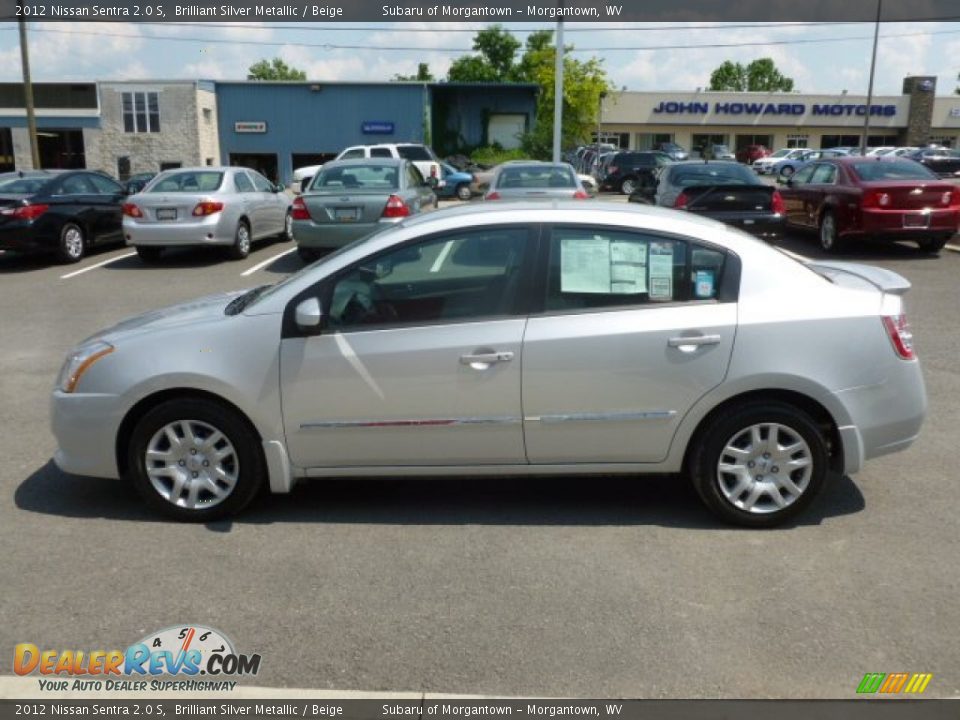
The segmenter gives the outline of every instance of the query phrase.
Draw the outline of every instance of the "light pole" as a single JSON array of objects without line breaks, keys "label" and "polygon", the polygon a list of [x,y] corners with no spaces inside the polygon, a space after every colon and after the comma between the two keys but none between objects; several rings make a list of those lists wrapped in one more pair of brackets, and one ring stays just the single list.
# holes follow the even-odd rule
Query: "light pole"
[{"label": "light pole", "polygon": [[599,149],[601,141],[602,114],[603,108],[603,101],[607,95],[606,91],[601,91],[599,95],[598,106],[597,136],[597,142],[598,154],[599,156]]},{"label": "light pole", "polygon": [[[556,35],[555,70],[555,90],[554,113],[553,142],[552,156],[553,162],[560,162],[561,154],[562,123],[563,89],[564,80],[563,76],[564,62],[563,21],[558,19]],[[558,4],[562,7],[562,1]]]},{"label": "light pole", "polygon": [[882,8],[882,0],[877,0],[877,11],[871,63],[867,98],[865,112],[864,127],[861,142],[861,156],[865,155],[868,142],[868,136],[870,125],[870,112],[873,98],[874,78],[877,52],[880,23]]},{"label": "light pole", "polygon": [[32,169],[40,169],[40,163],[33,95],[30,71],[25,19],[23,13],[23,0],[18,0],[18,5],[21,9],[19,20],[19,32],[24,90],[26,114],[31,151]]}]

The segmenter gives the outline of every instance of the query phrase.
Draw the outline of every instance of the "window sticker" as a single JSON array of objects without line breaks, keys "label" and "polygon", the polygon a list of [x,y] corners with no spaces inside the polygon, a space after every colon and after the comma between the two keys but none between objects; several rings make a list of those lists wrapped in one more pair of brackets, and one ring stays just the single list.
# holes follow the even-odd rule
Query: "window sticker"
[{"label": "window sticker", "polygon": [[594,235],[592,238],[562,238],[560,243],[561,267],[561,292],[570,293],[599,293],[608,294],[611,290],[611,258],[610,239]]},{"label": "window sticker", "polygon": [[671,243],[651,243],[649,251],[649,296],[651,300],[668,301],[673,299],[672,285],[673,281],[673,248]]},{"label": "window sticker", "polygon": [[647,247],[645,243],[617,241],[612,241],[611,246],[611,292],[618,294],[638,294],[647,292]]},{"label": "window sticker", "polygon": [[711,271],[697,271],[695,274],[695,297],[708,299],[714,297],[714,273]]}]

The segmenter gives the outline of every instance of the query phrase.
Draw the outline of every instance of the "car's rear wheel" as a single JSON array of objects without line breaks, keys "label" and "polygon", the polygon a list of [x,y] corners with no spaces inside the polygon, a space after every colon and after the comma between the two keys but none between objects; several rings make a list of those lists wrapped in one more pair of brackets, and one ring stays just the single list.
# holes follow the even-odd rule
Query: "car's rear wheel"
[{"label": "car's rear wheel", "polygon": [[943,249],[949,239],[948,237],[942,237],[940,238],[925,238],[918,240],[918,246],[921,252],[932,254],[940,253],[938,252]]},{"label": "car's rear wheel", "polygon": [[627,177],[622,180],[620,186],[620,190],[621,194],[630,195],[637,190],[637,183],[636,179],[631,177]]},{"label": "car's rear wheel", "polygon": [[825,252],[832,253],[840,252],[840,243],[835,216],[832,211],[825,211],[821,217],[819,230],[820,246]]},{"label": "car's rear wheel", "polygon": [[230,250],[229,254],[232,259],[239,260],[248,257],[251,247],[251,238],[249,225],[245,221],[241,221],[238,225],[236,230],[234,243],[230,246]]},{"label": "car's rear wheel", "polygon": [[456,195],[459,200],[464,201],[469,201],[472,197],[472,192],[468,183],[463,183],[458,185],[456,189]]},{"label": "car's rear wheel", "polygon": [[283,229],[278,236],[278,239],[283,242],[291,241],[294,239],[293,232],[293,220],[291,211],[287,211],[285,215]]},{"label": "car's rear wheel", "polygon": [[153,263],[158,261],[163,254],[164,248],[160,247],[136,246],[136,252],[141,260],[146,263]]},{"label": "car's rear wheel", "polygon": [[77,223],[67,222],[61,229],[58,250],[58,257],[61,262],[68,263],[76,263],[82,259],[86,250],[86,238],[83,230]]},{"label": "car's rear wheel", "polygon": [[218,403],[202,398],[182,398],[164,402],[147,413],[137,424],[132,433],[128,453],[128,473],[136,488],[152,508],[177,520],[208,521],[237,513],[251,501],[263,484],[265,465],[259,440],[245,419]]},{"label": "car's rear wheel", "polygon": [[297,250],[298,255],[303,262],[309,264],[319,259],[320,253],[316,250],[300,246]]},{"label": "car's rear wheel", "polygon": [[691,457],[690,472],[694,487],[709,509],[728,522],[749,527],[772,527],[793,518],[809,505],[824,485],[828,466],[827,444],[819,428],[807,414],[788,404],[776,402],[755,402],[719,413],[701,435]]}]

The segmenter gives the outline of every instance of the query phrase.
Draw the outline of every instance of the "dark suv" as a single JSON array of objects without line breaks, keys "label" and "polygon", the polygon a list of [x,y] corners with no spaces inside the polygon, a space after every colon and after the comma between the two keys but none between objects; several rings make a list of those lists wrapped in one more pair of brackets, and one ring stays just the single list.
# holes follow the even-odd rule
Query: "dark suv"
[{"label": "dark suv", "polygon": [[622,151],[615,154],[609,163],[600,184],[601,190],[613,190],[629,195],[635,191],[641,186],[656,185],[657,181],[656,176],[658,169],[672,162],[671,157],[662,152],[654,151]]}]

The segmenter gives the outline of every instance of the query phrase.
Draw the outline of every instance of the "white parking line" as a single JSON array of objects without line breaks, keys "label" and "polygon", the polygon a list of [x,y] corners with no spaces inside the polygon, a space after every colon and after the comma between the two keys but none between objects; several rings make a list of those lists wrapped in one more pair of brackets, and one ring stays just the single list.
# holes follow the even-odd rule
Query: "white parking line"
[{"label": "white parking line", "polygon": [[104,260],[100,262],[72,272],[67,274],[61,275],[59,279],[68,279],[79,275],[89,271],[109,264],[122,259],[138,254],[134,251]]},{"label": "white parking line", "polygon": [[945,248],[954,252],[956,252],[960,253],[960,246],[950,244],[946,244]]},{"label": "white parking line", "polygon": [[279,258],[294,252],[297,248],[293,247],[275,255],[248,269],[241,273],[241,276],[246,277],[263,268],[269,265]]}]

